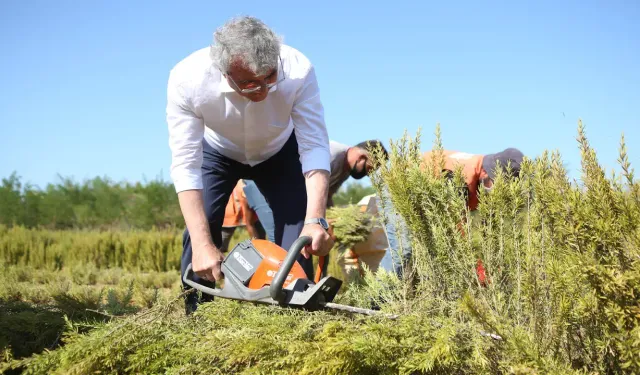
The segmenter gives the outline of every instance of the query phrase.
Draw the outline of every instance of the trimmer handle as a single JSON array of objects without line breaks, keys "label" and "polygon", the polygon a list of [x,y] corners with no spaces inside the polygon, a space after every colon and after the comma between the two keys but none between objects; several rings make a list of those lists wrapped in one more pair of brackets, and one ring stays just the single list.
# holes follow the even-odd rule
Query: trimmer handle
[{"label": "trimmer handle", "polygon": [[283,284],[296,261],[299,254],[304,247],[312,243],[312,238],[308,236],[303,236],[296,239],[288,251],[287,255],[272,281],[270,287],[270,297],[276,301],[281,302],[287,297],[283,290]]},{"label": "trimmer handle", "polygon": [[185,271],[183,278],[183,282],[195,289],[208,294],[216,296],[220,294],[220,289],[211,288],[196,282],[193,278],[194,274],[191,263],[189,263]]}]

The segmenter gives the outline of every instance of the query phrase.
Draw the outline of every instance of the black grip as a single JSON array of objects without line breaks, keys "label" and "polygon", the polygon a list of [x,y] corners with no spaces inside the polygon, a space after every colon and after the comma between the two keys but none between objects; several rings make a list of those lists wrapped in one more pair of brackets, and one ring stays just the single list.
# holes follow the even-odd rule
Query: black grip
[{"label": "black grip", "polygon": [[283,290],[283,285],[285,280],[297,259],[297,258],[301,251],[306,245],[310,245],[312,242],[312,238],[308,236],[298,237],[291,246],[285,259],[274,277],[270,286],[270,297],[276,301],[282,302],[286,296]]}]

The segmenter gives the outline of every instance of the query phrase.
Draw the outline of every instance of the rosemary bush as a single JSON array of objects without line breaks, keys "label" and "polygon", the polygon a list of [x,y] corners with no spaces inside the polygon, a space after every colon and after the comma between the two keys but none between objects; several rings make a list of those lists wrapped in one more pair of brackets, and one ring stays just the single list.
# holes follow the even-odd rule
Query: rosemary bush
[{"label": "rosemary bush", "polygon": [[57,230],[29,229],[22,227],[0,227],[0,260],[9,265],[32,266],[38,268],[57,270],[67,267],[90,264],[98,268],[107,268],[118,267],[130,270],[155,271],[165,271],[179,269],[182,240],[181,232],[174,229],[139,231]]},{"label": "rosemary bush", "polygon": [[[437,177],[438,151],[443,149],[438,127],[436,131],[433,161],[425,164],[419,151],[420,133],[413,140],[406,136],[391,145],[390,163],[382,166],[372,180],[380,193],[387,188],[390,199],[411,230],[413,255],[401,284],[394,287],[399,293],[388,294],[385,299],[398,310],[407,312],[424,311],[462,323],[471,321],[480,325],[482,330],[494,333],[502,337],[498,359],[502,362],[542,369],[570,369],[601,373],[640,372],[640,203],[639,184],[634,178],[623,137],[620,146],[621,175],[607,177],[587,139],[584,127],[580,121],[577,140],[582,156],[582,179],[571,183],[558,152],[546,152],[522,163],[520,178],[510,181],[502,174],[498,175],[490,195],[481,190],[479,210],[472,215],[467,209],[458,188],[461,178],[458,170],[453,183]],[[489,278],[488,286],[480,285],[475,268],[477,259],[482,259]],[[380,282],[370,276],[371,286]]]},{"label": "rosemary bush", "polygon": [[[579,123],[577,140],[582,154],[582,180],[570,182],[558,152],[546,152],[523,163],[519,180],[508,180],[499,174],[491,194],[481,193],[479,210],[469,213],[459,189],[460,170],[452,181],[436,177],[437,151],[444,148],[437,128],[433,163],[424,165],[420,152],[420,133],[413,139],[406,135],[388,147],[390,159],[371,177],[379,195],[388,194],[396,210],[410,228],[413,255],[401,280],[385,272],[366,273],[363,282],[353,285],[335,301],[369,308],[373,298],[384,311],[400,314],[397,320],[322,312],[309,313],[218,299],[201,307],[195,315],[185,318],[179,297],[174,303],[157,304],[144,312],[98,324],[90,334],[80,333],[72,322],[63,337],[64,347],[11,362],[11,367],[24,369],[26,374],[144,373],[193,374],[336,374],[585,373],[640,373],[640,188],[629,165],[624,137],[620,147],[621,175],[606,176]],[[474,268],[481,258],[489,281],[481,285]]]},{"label": "rosemary bush", "polygon": [[333,251],[337,252],[341,252],[351,247],[360,242],[366,241],[369,234],[372,228],[375,223],[375,219],[372,215],[365,212],[361,212],[360,207],[354,204],[350,204],[342,207],[336,206],[327,210],[327,218],[332,222],[333,234],[335,237],[335,242]]}]

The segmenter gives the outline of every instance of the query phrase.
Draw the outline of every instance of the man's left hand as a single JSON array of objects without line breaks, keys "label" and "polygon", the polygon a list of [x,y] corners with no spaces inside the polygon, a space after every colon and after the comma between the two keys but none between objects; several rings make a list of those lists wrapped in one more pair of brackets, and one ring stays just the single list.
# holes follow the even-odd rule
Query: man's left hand
[{"label": "man's left hand", "polygon": [[328,254],[334,244],[334,241],[327,231],[318,224],[309,224],[305,225],[299,237],[308,236],[312,238],[312,244],[306,246],[302,251],[303,256],[308,259],[311,255],[324,256]]}]

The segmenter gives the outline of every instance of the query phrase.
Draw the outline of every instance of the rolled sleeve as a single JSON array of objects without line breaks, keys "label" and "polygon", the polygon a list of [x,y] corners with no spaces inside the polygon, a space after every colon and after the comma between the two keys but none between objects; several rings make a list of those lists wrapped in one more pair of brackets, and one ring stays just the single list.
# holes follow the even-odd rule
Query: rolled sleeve
[{"label": "rolled sleeve", "polygon": [[195,115],[185,98],[183,86],[171,72],[168,82],[166,116],[169,135],[169,145],[171,152],[171,160],[170,175],[177,193],[182,191],[203,188],[201,172],[202,160],[202,142],[204,135],[204,123],[202,119]]},{"label": "rolled sleeve", "polygon": [[315,170],[325,170],[330,172],[330,155],[321,148],[315,148],[307,151],[301,154],[302,173],[305,174],[310,171]]},{"label": "rolled sleeve", "polygon": [[329,139],[324,118],[324,110],[321,102],[318,84],[313,66],[310,66],[303,85],[293,106],[292,115],[299,151],[303,174],[313,170],[324,170],[330,173],[330,154]]}]

